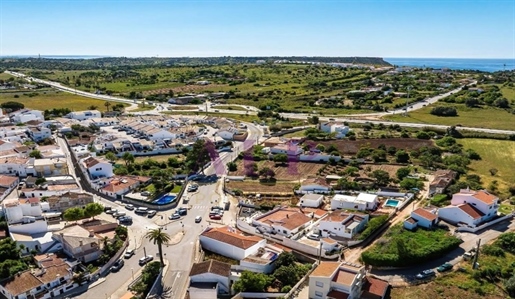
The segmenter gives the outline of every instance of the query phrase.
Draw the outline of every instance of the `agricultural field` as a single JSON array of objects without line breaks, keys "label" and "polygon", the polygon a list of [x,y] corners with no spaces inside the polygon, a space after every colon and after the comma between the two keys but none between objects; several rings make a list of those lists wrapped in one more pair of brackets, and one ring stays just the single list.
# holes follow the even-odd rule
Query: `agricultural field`
[{"label": "agricultural field", "polygon": [[282,182],[265,183],[261,183],[257,180],[255,181],[231,181],[226,183],[226,189],[233,190],[237,189],[242,191],[246,194],[291,194],[296,183]]},{"label": "agricultural field", "polygon": [[[479,175],[485,187],[489,186],[495,179],[498,183],[498,189],[502,194],[507,196],[507,187],[515,185],[515,172],[513,168],[515,164],[515,141],[502,140],[484,139],[464,138],[456,140],[462,145],[464,149],[472,149],[478,153],[482,159],[477,161],[472,161],[469,167],[471,173],[475,173]],[[496,169],[497,173],[493,176],[490,171],[492,169]]]},{"label": "agricultural field", "polygon": [[295,163],[291,162],[287,165],[281,166],[272,161],[267,161],[247,162],[243,160],[239,160],[237,166],[237,171],[231,172],[227,175],[236,176],[245,176],[245,163],[256,163],[259,169],[267,167],[273,170],[276,174],[275,179],[281,181],[297,181],[297,184],[300,179],[305,179],[310,176],[316,176],[318,172],[325,164],[310,163],[300,162]]},{"label": "agricultural field", "polygon": [[369,139],[347,140],[318,141],[313,142],[315,145],[320,144],[324,145],[326,148],[333,144],[341,154],[350,155],[356,154],[360,148],[367,146],[371,148],[376,148],[380,145],[385,145],[387,149],[390,147],[394,147],[398,149],[404,149],[409,151],[420,148],[424,146],[430,146],[434,143],[430,140],[426,140],[411,138],[387,138],[383,139]]},{"label": "agricultural field", "polygon": [[[390,115],[383,117],[386,119],[397,122],[420,123],[435,124],[452,126],[459,125],[469,127],[489,128],[492,129],[511,130],[515,130],[515,115],[503,109],[485,106],[478,108],[470,108],[462,104],[439,103],[412,112],[408,112],[408,116],[400,115]],[[437,116],[430,114],[431,109],[435,106],[453,107],[457,108],[458,116],[452,117],[447,117]]]},{"label": "agricultural field", "polygon": [[[0,103],[11,101],[19,102],[24,104],[26,108],[29,108],[43,111],[47,109],[56,108],[69,108],[76,111],[87,110],[93,106],[95,106],[97,110],[106,112],[105,101],[79,96],[69,93],[57,91],[50,89],[46,90],[38,90],[15,93],[0,93]],[[16,94],[19,97],[15,97]],[[127,106],[129,105],[123,104]]]}]

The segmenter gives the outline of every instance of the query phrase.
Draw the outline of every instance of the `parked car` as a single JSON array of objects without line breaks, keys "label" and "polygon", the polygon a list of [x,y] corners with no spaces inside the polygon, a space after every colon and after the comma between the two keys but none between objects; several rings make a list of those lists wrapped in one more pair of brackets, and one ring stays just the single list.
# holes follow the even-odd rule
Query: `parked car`
[{"label": "parked car", "polygon": [[222,216],[218,214],[214,214],[216,215],[212,215],[208,216],[211,218],[209,219],[216,220],[221,220]]},{"label": "parked car", "polygon": [[110,208],[105,212],[108,214],[114,214],[118,212],[118,209],[114,209]]},{"label": "parked car", "polygon": [[138,207],[135,211],[135,213],[140,214],[147,214],[149,209],[146,207]]},{"label": "parked car", "polygon": [[106,214],[108,210],[109,211],[113,208],[106,206],[104,207],[104,211]]},{"label": "parked car", "polygon": [[321,237],[317,234],[313,233],[309,234],[307,236],[308,240],[309,239],[318,241],[320,238]]},{"label": "parked car", "polygon": [[437,268],[438,273],[439,272],[443,272],[451,270],[453,267],[453,265],[449,263],[445,263],[443,264]]},{"label": "parked car", "polygon": [[154,217],[156,215],[157,211],[155,210],[149,210],[147,213],[148,218]]},{"label": "parked car", "polygon": [[195,223],[200,223],[202,221],[202,217],[200,216],[196,216],[195,219]]},{"label": "parked car", "polygon": [[198,185],[190,185],[187,189],[188,192],[194,192],[198,190]]},{"label": "parked car", "polygon": [[150,192],[148,191],[144,191],[140,193],[142,197],[143,196],[149,196],[150,194]]},{"label": "parked car", "polygon": [[132,217],[128,216],[121,216],[123,217],[119,217],[118,220],[121,224],[132,224],[133,222],[133,221]]},{"label": "parked car", "polygon": [[180,216],[183,216],[187,215],[187,208],[182,207],[178,209],[177,212]]},{"label": "parked car", "polygon": [[132,257],[135,253],[135,249],[130,249],[126,250],[126,251],[124,255],[124,258],[128,259]]},{"label": "parked car", "polygon": [[123,259],[118,259],[120,260],[117,260],[111,268],[111,272],[118,272],[124,265],[124,263]]},{"label": "parked car", "polygon": [[152,255],[148,255],[139,259],[139,265],[144,265],[153,260],[153,256]]},{"label": "parked car", "polygon": [[121,211],[114,213],[112,216],[115,218],[119,218],[123,216],[126,216],[126,213],[122,211]]},{"label": "parked car", "polygon": [[436,274],[434,270],[430,269],[426,270],[425,270],[417,274],[416,277],[418,279],[427,279],[436,276]]},{"label": "parked car", "polygon": [[170,216],[169,217],[170,220],[175,220],[180,219],[181,216],[177,212],[175,213]]},{"label": "parked car", "polygon": [[125,208],[128,210],[134,210],[135,206],[134,208],[134,205],[130,204],[126,204],[128,205],[125,205]]},{"label": "parked car", "polygon": [[463,254],[463,259],[465,260],[469,260],[475,256],[475,251],[471,251],[473,250],[470,251]]}]

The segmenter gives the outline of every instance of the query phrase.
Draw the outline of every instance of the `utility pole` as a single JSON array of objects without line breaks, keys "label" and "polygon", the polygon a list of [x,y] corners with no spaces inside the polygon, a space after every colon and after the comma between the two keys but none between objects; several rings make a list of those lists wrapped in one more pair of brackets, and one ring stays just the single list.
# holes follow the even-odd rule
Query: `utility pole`
[{"label": "utility pole", "polygon": [[410,92],[411,86],[408,86],[407,89],[408,92],[407,93],[406,103],[405,110],[405,116],[407,116],[408,106]]},{"label": "utility pole", "polygon": [[474,256],[473,265],[473,269],[477,269],[477,264],[478,266],[477,262],[479,254],[480,245],[481,241],[481,239],[479,239],[477,243],[476,251]]}]

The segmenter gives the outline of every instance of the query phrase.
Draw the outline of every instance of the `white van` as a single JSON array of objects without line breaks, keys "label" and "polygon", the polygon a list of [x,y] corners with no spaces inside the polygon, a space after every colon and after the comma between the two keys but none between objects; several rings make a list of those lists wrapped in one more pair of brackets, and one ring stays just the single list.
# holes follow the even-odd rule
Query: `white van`
[{"label": "white van", "polygon": [[135,211],[135,213],[142,214],[147,214],[149,209],[146,207],[138,207]]}]

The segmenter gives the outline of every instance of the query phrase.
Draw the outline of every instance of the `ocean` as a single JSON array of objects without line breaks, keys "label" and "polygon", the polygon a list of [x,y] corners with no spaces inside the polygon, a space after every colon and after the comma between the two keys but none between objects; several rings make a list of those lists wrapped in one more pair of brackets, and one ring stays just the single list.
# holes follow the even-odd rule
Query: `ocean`
[{"label": "ocean", "polygon": [[399,66],[426,67],[435,69],[446,68],[458,70],[462,69],[465,70],[477,70],[487,72],[492,72],[506,70],[515,70],[515,58],[511,59],[466,59],[444,58],[384,58],[384,60],[394,65]]},{"label": "ocean", "polygon": [[[97,58],[110,57],[108,56],[87,55],[42,55],[39,57],[49,59],[93,59]],[[38,55],[7,55],[5,56],[0,56],[0,58],[38,58]]]}]

